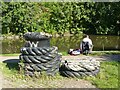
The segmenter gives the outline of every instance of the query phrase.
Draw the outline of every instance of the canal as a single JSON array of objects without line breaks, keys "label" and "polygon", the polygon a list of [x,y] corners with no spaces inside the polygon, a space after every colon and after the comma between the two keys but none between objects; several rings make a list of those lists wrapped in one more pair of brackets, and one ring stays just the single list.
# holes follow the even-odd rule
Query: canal
[{"label": "canal", "polygon": [[[108,36],[104,35],[90,35],[90,37],[93,42],[94,46],[93,50],[96,51],[103,51],[114,50],[112,51],[120,50],[120,36],[110,36],[106,35]],[[73,36],[59,37],[55,37],[51,38],[50,42],[51,46],[57,46],[59,50],[59,51],[63,51],[67,52],[70,48],[75,49],[79,48],[81,40],[82,40],[82,36],[78,35],[77,36]],[[5,39],[1,40],[2,45],[1,49],[3,54],[8,53],[20,53],[20,48],[24,46],[25,42],[25,40],[23,39]]]}]

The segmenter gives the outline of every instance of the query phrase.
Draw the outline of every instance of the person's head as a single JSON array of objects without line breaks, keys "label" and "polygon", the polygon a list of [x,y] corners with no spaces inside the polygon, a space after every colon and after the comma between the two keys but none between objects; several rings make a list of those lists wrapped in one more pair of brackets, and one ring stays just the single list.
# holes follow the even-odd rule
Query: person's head
[{"label": "person's head", "polygon": [[85,33],[84,38],[88,38],[90,37],[86,34]]}]

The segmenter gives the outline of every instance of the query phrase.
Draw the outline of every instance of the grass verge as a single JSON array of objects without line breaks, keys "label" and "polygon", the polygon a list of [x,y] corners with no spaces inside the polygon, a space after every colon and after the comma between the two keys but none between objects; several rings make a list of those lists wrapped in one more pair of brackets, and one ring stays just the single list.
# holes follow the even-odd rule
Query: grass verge
[{"label": "grass verge", "polygon": [[36,77],[32,77],[32,78],[28,76],[26,76],[25,77],[24,72],[19,72],[19,68],[17,63],[8,63],[10,64],[6,63],[0,63],[0,71],[2,71],[2,73],[6,82],[6,83],[3,84],[3,88],[7,88],[5,87],[10,88],[60,88],[62,87],[60,82],[64,80],[64,79],[68,79],[70,78],[63,77],[58,74],[60,73],[55,74],[57,75],[55,76],[54,77],[45,75],[45,73],[43,73],[43,75]]},{"label": "grass verge", "polygon": [[[94,51],[90,54],[88,54],[92,56],[97,55],[97,56],[104,55],[115,55],[120,54],[120,51]],[[19,56],[21,54],[19,53],[16,53],[12,54],[0,54],[0,56]],[[60,53],[64,56],[70,55],[67,53],[69,52],[58,52]]]},{"label": "grass verge", "polygon": [[16,53],[12,54],[0,54],[0,56],[19,56],[21,54],[19,53]]},{"label": "grass verge", "polygon": [[[24,76],[23,72],[19,73],[18,71],[19,67],[18,69],[18,64],[16,63],[10,63],[12,64],[4,63],[0,63],[0,72],[1,70],[4,76],[7,81],[7,85],[11,85],[6,87],[9,88],[9,87],[20,88],[37,88],[35,87],[40,88],[62,88],[61,82],[62,84],[64,80],[68,80],[69,83],[69,80],[74,79],[72,80],[76,80],[76,78],[67,78],[62,76],[58,74],[57,75],[53,77],[47,76],[43,74],[43,75],[36,78],[36,77],[31,78],[31,77]],[[84,79],[90,81],[91,83],[99,88],[118,88],[118,67],[120,67],[120,62],[115,62],[116,61],[112,62],[101,62],[101,65],[99,74],[95,77],[86,77],[82,79]],[[80,77],[79,79],[81,79]]]},{"label": "grass verge", "polygon": [[118,85],[119,79],[119,74],[118,70],[119,72],[120,62],[114,62],[116,61],[112,62],[106,62],[108,61],[104,62],[101,62],[101,65],[99,74],[95,77],[86,77],[85,80],[89,80],[92,84],[97,86],[99,88],[117,88],[120,86]]},{"label": "grass verge", "polygon": [[[93,56],[108,55],[116,55],[120,54],[120,51],[92,51],[92,53],[88,55]],[[59,52],[64,56],[70,55],[66,52]]]}]

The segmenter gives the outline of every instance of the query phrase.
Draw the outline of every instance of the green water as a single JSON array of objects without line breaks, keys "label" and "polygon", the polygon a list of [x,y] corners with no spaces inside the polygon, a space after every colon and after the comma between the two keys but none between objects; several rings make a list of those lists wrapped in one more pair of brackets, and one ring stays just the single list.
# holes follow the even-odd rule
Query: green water
[{"label": "green water", "polygon": [[[95,35],[90,35],[91,40],[92,39],[94,46],[93,50],[97,51],[116,50],[120,50],[120,36],[111,36]],[[57,46],[60,52],[61,51],[66,51],[66,52],[71,48],[75,49],[78,48],[79,48],[81,40],[82,40],[82,36],[67,36],[65,37],[61,37],[51,38],[50,42],[51,46]],[[20,53],[20,48],[24,46],[25,42],[25,40],[23,39],[4,39],[0,42],[2,42],[2,49],[1,47],[2,53]]]}]

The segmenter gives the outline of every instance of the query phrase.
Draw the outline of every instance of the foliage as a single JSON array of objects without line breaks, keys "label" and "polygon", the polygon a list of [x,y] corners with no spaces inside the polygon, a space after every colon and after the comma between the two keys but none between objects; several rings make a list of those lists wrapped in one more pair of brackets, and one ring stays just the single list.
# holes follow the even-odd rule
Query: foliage
[{"label": "foliage", "polygon": [[84,31],[87,33],[93,32],[91,33],[94,34],[106,34],[111,35],[111,34],[115,35],[119,35],[120,31],[119,33],[119,29],[118,27],[120,24],[120,20],[119,16],[120,17],[117,11],[118,10],[120,10],[120,3],[111,3],[107,2],[107,3],[102,2],[100,3],[95,3],[94,5],[94,9],[93,7],[95,14],[94,16],[91,15],[92,22],[87,25],[90,27],[88,31]]},{"label": "foliage", "polygon": [[[53,26],[57,33],[61,35],[64,35],[65,32],[69,32],[71,34],[76,34],[84,32],[82,31],[88,28],[85,27],[85,26],[87,22],[91,22],[91,19],[88,17],[90,16],[92,11],[91,11],[87,8],[84,7],[88,5],[86,4],[89,4],[91,7],[93,4],[94,3],[79,3],[71,2],[67,3],[69,2],[64,3],[60,2],[62,3],[58,2],[60,3],[51,3],[53,4],[49,6],[50,5],[48,5],[50,9],[51,9],[50,22],[50,24],[51,22]],[[50,2],[49,4],[51,4]]]},{"label": "foliage", "polygon": [[41,18],[45,16],[44,13],[45,15],[44,10],[46,9],[42,8],[42,6],[40,4],[36,3],[30,3],[20,2],[22,3],[16,2],[3,2],[2,5],[2,27],[3,25],[2,30],[3,35],[5,33],[9,34],[7,33],[11,33],[15,34],[29,32],[27,31],[32,32],[40,29],[41,31],[41,25],[44,20],[41,20]]},{"label": "foliage", "polygon": [[120,35],[119,27],[120,23],[120,14],[119,16],[120,8],[120,3],[100,2],[101,3],[95,2],[96,3],[90,2],[45,2],[37,3],[33,2],[29,3],[25,2],[2,2],[2,33],[5,34],[11,33],[16,34],[22,34],[29,31],[34,32],[41,32],[41,31],[45,32],[52,33],[52,34],[57,33],[60,35],[64,35],[66,33],[64,32],[69,32],[71,34],[85,33],[90,34],[105,34]]}]

